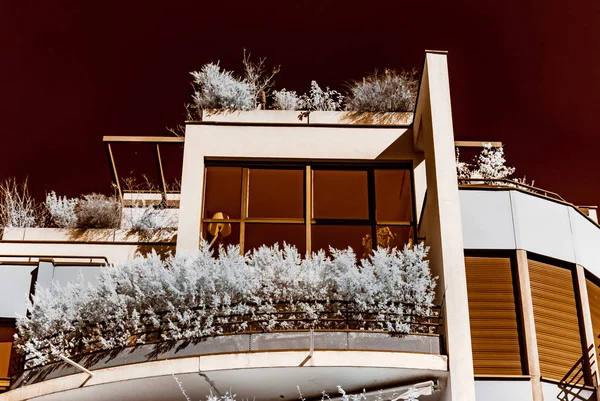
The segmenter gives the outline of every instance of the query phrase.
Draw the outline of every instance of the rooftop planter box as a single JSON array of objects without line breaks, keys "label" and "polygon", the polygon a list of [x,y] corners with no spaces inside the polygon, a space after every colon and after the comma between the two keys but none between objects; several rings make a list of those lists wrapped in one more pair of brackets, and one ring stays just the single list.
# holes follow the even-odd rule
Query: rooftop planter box
[{"label": "rooftop planter box", "polygon": [[166,242],[170,243],[175,241],[177,232],[173,229],[156,230],[143,232],[119,229],[71,229],[49,228],[4,228],[3,231],[2,241],[51,242],[71,242],[123,243]]},{"label": "rooftop planter box", "polygon": [[241,111],[217,110],[203,110],[202,117],[203,122],[204,121],[246,123],[275,123],[298,124],[346,124],[369,125],[407,125],[412,124],[414,114],[409,112],[389,112],[383,113],[361,112],[335,111],[306,111],[298,110],[294,111],[288,110],[263,110]]}]

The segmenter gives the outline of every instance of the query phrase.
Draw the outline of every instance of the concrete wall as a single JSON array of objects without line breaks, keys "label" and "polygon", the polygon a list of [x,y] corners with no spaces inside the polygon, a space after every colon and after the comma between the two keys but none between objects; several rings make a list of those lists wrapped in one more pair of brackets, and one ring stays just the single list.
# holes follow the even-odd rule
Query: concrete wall
[{"label": "concrete wall", "polygon": [[31,272],[38,266],[34,265],[8,265],[2,264],[0,267],[0,317],[7,318],[14,318],[18,314],[24,316],[26,312],[27,303],[31,284]]},{"label": "concrete wall", "polygon": [[407,125],[412,123],[413,117],[413,113],[407,112],[395,112],[383,113],[361,112],[331,111],[313,111],[309,112],[303,111],[271,110],[233,111],[209,110],[202,113],[202,120],[210,122],[262,123],[308,124],[346,124],[369,125]]},{"label": "concrete wall", "polygon": [[0,264],[0,318],[14,318],[18,315],[25,316],[32,282],[32,271],[38,268],[37,281],[38,285],[46,287],[50,286],[53,281],[64,285],[68,282],[76,282],[82,277],[85,282],[93,285],[97,285],[97,277],[103,267],[97,266],[80,266],[62,265],[54,266],[52,262],[48,261],[42,261],[37,264]]},{"label": "concrete wall", "polygon": [[481,401],[533,401],[532,388],[531,384],[529,380],[475,380],[476,401]]},{"label": "concrete wall", "polygon": [[465,249],[520,249],[580,265],[600,278],[600,228],[569,205],[556,202],[516,190],[486,190],[464,189],[460,191],[461,212],[463,227],[463,238]]}]

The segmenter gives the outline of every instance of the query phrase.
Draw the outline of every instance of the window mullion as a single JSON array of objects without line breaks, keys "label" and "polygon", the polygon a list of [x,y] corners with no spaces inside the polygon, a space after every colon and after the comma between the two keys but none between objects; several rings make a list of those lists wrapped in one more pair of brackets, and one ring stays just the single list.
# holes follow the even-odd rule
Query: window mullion
[{"label": "window mullion", "polygon": [[240,216],[241,220],[240,225],[240,238],[239,240],[240,252],[243,256],[245,250],[244,246],[245,242],[245,221],[247,218],[248,213],[249,189],[249,168],[243,168],[242,171],[241,206]]},{"label": "window mullion", "polygon": [[367,171],[368,198],[368,206],[369,222],[371,226],[372,246],[372,251],[377,250],[377,225],[376,221],[375,184],[375,176],[373,168],[369,168]]},{"label": "window mullion", "polygon": [[311,229],[313,197],[312,172],[310,166],[306,166],[305,171],[305,212],[306,238],[306,250],[307,254],[312,254],[311,239]]}]

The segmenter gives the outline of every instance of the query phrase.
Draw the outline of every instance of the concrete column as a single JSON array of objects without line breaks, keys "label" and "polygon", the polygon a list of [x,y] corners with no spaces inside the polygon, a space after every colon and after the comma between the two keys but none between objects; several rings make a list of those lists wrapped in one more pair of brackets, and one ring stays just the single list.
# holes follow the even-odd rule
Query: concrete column
[{"label": "concrete column", "polygon": [[581,315],[583,322],[583,339],[585,354],[589,360],[590,373],[593,385],[597,388],[599,381],[600,383],[599,377],[597,355],[595,347],[595,339],[592,322],[591,312],[589,302],[584,268],[580,265],[576,265],[576,276],[579,290],[578,292],[581,309]]},{"label": "concrete column", "polygon": [[189,133],[185,139],[183,164],[182,171],[181,192],[177,241],[176,252],[194,252],[198,250],[200,230],[201,228],[201,212],[203,199],[204,175],[204,160],[200,138],[197,132],[193,134]]},{"label": "concrete column", "polygon": [[525,351],[527,357],[528,373],[531,377],[533,401],[543,401],[543,397],[539,356],[535,326],[533,306],[527,256],[526,250],[516,249],[517,270],[518,278],[523,329],[525,340],[525,349],[521,352]]},{"label": "concrete column", "polygon": [[475,401],[475,391],[467,292],[461,217],[455,160],[454,140],[446,54],[438,52],[427,52],[420,92],[419,104],[420,134],[425,154],[426,166],[428,219],[427,226],[427,242],[430,247],[430,263],[435,274],[439,276],[438,291],[443,297],[444,334],[446,339],[449,367],[449,381],[443,390],[442,400],[465,401]]}]

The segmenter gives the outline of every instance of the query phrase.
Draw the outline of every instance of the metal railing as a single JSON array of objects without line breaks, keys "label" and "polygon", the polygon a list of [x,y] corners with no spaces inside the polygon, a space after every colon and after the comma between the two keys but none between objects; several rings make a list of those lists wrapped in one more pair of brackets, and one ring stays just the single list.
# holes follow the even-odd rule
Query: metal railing
[{"label": "metal railing", "polygon": [[549,198],[561,201],[562,202],[568,203],[566,200],[556,193],[515,181],[506,178],[498,179],[470,178],[459,178],[458,181],[459,185],[474,187],[475,186],[487,187],[492,186],[506,186],[524,190]]},{"label": "metal railing", "polygon": [[[295,303],[277,303],[266,306],[256,305],[258,309],[249,313],[224,313],[201,316],[206,309],[199,308],[189,309],[198,312],[198,316],[192,317],[187,324],[176,323],[173,318],[174,312],[159,312],[140,316],[141,330],[134,331],[134,327],[124,327],[123,333],[115,333],[114,328],[108,329],[101,324],[91,324],[84,322],[75,324],[76,330],[55,334],[45,340],[46,345],[37,351],[48,354],[51,348],[64,350],[70,356],[81,356],[102,351],[108,351],[131,346],[181,340],[199,340],[210,337],[239,334],[248,334],[270,332],[284,332],[308,330],[321,331],[357,331],[384,332],[393,335],[399,335],[408,333],[390,330],[387,323],[408,325],[410,334],[438,334],[441,321],[439,306],[423,306],[408,304],[395,304],[405,309],[408,313],[390,313],[382,310],[358,308],[354,301],[308,301]],[[105,348],[98,337],[111,334],[121,337],[121,347]],[[195,336],[181,336],[181,331],[198,329],[204,330],[205,335]],[[317,307],[319,312],[300,310],[297,304],[310,304]],[[26,357],[22,362],[30,362],[34,358]],[[416,313],[421,308],[429,313]],[[64,343],[72,346],[65,347]]]}]

